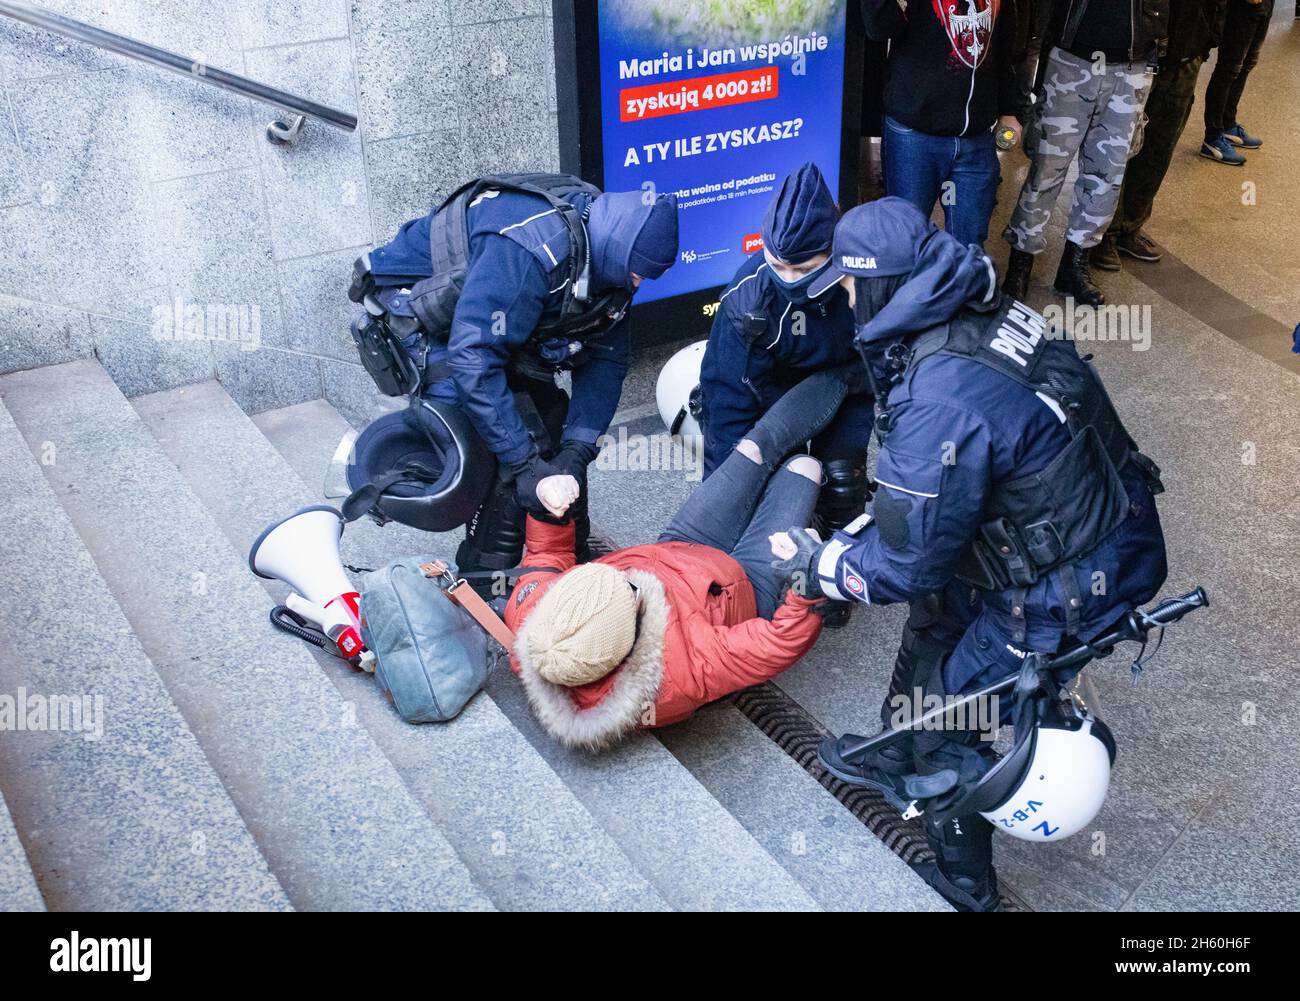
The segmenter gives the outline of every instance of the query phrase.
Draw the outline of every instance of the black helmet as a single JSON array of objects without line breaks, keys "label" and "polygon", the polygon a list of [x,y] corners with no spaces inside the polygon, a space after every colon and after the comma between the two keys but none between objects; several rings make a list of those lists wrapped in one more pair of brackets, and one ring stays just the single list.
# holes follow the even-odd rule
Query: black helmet
[{"label": "black helmet", "polygon": [[353,457],[346,469],[347,484],[352,493],[342,505],[346,520],[351,521],[368,514],[381,523],[391,520],[425,531],[446,532],[469,522],[484,500],[495,476],[496,460],[462,411],[452,405],[416,398],[407,409],[382,416],[370,424],[356,439]]}]

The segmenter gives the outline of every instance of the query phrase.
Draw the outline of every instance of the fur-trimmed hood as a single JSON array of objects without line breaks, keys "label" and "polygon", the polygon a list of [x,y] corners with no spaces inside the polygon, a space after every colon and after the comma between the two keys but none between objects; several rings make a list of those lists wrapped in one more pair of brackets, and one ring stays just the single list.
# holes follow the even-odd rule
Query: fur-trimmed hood
[{"label": "fur-trimmed hood", "polygon": [[664,647],[669,615],[668,602],[663,583],[651,573],[640,570],[626,570],[625,575],[639,590],[638,635],[628,656],[611,673],[615,675],[612,685],[599,703],[587,709],[578,707],[569,688],[551,683],[541,677],[528,652],[529,623],[527,619],[518,631],[514,651],[528,698],[534,712],[546,730],[567,746],[595,751],[609,747],[649,716],[658,696],[664,673]]}]

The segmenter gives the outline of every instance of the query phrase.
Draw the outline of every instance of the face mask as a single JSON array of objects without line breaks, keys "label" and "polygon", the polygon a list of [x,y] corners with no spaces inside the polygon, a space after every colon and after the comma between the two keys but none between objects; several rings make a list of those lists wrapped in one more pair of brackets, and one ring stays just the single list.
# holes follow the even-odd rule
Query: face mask
[{"label": "face mask", "polygon": [[806,303],[809,299],[807,292],[810,286],[816,279],[830,264],[829,257],[822,265],[794,281],[787,281],[778,274],[774,268],[769,268],[773,281],[785,297],[795,305]]}]

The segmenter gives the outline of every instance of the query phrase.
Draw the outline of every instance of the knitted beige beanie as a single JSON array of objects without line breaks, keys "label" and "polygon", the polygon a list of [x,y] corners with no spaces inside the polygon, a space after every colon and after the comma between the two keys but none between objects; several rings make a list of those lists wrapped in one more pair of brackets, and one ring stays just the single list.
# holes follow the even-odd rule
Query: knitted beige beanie
[{"label": "knitted beige beanie", "polygon": [[608,565],[594,562],[577,566],[563,574],[544,594],[528,618],[527,652],[541,678],[553,684],[570,687],[586,684],[605,676],[626,658],[635,641],[637,614],[634,592],[622,572]]}]

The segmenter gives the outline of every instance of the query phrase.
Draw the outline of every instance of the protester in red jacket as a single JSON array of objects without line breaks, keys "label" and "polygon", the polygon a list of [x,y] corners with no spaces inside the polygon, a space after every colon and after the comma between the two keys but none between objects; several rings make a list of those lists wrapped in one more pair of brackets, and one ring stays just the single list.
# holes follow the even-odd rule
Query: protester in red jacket
[{"label": "protester in red jacket", "polygon": [[657,542],[621,550],[593,562],[575,566],[573,526],[528,518],[524,566],[541,568],[521,575],[504,612],[507,625],[518,633],[511,664],[524,683],[532,708],[547,731],[566,745],[594,750],[609,746],[637,726],[661,726],[684,720],[703,704],[774,677],[795,663],[815,642],[821,630],[818,602],[801,597],[802,586],[772,566],[771,535],[784,531],[797,511],[811,518],[819,490],[822,466],[808,454],[785,458],[830,420],[846,393],[849,376],[831,369],[814,375],[788,392],[689,499]]}]

